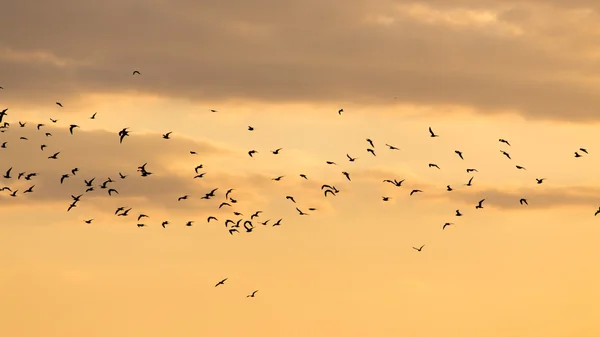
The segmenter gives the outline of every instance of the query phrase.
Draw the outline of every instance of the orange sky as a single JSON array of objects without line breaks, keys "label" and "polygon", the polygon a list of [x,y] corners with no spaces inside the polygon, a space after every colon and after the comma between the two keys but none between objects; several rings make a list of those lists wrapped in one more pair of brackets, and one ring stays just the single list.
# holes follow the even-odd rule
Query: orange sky
[{"label": "orange sky", "polygon": [[[399,336],[428,337],[598,337],[600,273],[595,270],[600,230],[595,217],[600,191],[597,126],[600,104],[595,88],[598,73],[597,28],[599,4],[592,1],[373,0],[280,2],[202,1],[56,1],[52,3],[0,0],[5,28],[0,45],[0,110],[6,108],[10,128],[0,135],[0,173],[38,172],[31,181],[0,178],[0,185],[20,190],[15,198],[0,191],[0,264],[4,266],[0,284],[0,336],[36,337],[115,336],[139,337],[178,336],[318,337]],[[254,232],[229,235],[224,224],[234,210],[248,216],[261,209],[260,221],[283,219],[281,227],[256,225]],[[94,177],[99,184],[111,176],[120,195],[110,197],[101,189],[86,194],[83,180]],[[232,208],[217,209],[229,187],[238,203]],[[333,184],[341,191],[337,196],[324,198],[320,185]],[[141,178],[135,169],[146,161],[153,176]],[[133,208],[129,217],[115,217],[114,210],[121,206]],[[84,193],[76,208],[66,213],[71,196]],[[119,145],[117,131],[128,126],[132,134]],[[140,212],[149,215],[144,229],[135,226]],[[192,179],[197,164],[203,164],[204,179]],[[367,153],[367,138],[374,140],[377,157]],[[213,188],[219,188],[213,201],[199,199]],[[385,179],[406,179],[400,188],[381,181]],[[75,167],[80,171],[60,184],[60,177]],[[307,216],[299,216],[296,209],[318,208]],[[590,154],[573,158],[581,146]],[[429,125],[441,137],[429,138]],[[252,148],[260,152],[252,159],[246,154]],[[478,201],[485,198],[484,209],[474,209]],[[397,146],[400,151],[387,150],[385,143]],[[519,198],[527,198],[529,206],[519,205]],[[70,136],[68,125],[80,125]],[[59,160],[46,159],[60,150]],[[21,193],[33,184],[35,193]],[[284,148],[277,157],[269,151]],[[224,286],[213,286],[227,276]],[[258,289],[255,299],[245,296]],[[409,197],[411,189],[424,191]],[[171,131],[170,141],[160,135]],[[213,214],[219,221],[205,222]],[[346,154],[359,159],[349,163]],[[473,176],[473,186],[463,186]]]}]

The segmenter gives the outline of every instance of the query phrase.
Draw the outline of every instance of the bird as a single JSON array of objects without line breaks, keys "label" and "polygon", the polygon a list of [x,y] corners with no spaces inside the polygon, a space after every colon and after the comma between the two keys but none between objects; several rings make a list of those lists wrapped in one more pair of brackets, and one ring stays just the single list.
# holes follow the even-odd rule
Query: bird
[{"label": "bird", "polygon": [[348,153],[347,156],[350,162],[353,162],[357,159],[359,158],[355,158],[351,157]]},{"label": "bird", "polygon": [[453,189],[449,186],[451,185],[447,185],[446,190],[449,191],[453,191]]},{"label": "bird", "polygon": [[255,129],[251,126],[248,126],[248,131],[252,131]]},{"label": "bird", "polygon": [[2,176],[6,179],[10,179],[11,177],[11,175],[10,174],[13,168],[14,167],[10,167],[6,172],[4,176]]},{"label": "bird", "polygon": [[351,181],[349,173],[344,171],[345,172],[342,172],[343,175],[350,181]]},{"label": "bird", "polygon": [[162,135],[163,140],[164,139],[170,139],[170,134],[173,132],[168,132]]},{"label": "bird", "polygon": [[461,151],[455,150],[454,152],[463,160],[464,160],[463,156]]},{"label": "bird", "polygon": [[259,153],[255,150],[250,150],[248,153],[250,157],[253,157],[253,154],[257,154]]},{"label": "bird", "polygon": [[180,197],[176,200],[178,201],[185,200],[188,198],[188,195],[185,195]]},{"label": "bird", "polygon": [[285,198],[293,202],[293,203],[297,203],[296,202],[292,196],[286,196]]},{"label": "bird", "polygon": [[522,206],[523,204],[528,205],[528,203],[526,199],[525,198],[521,198],[519,201]]},{"label": "bird", "polygon": [[215,287],[218,287],[220,285],[224,285],[225,281],[227,281],[228,278],[224,278],[226,279],[223,279],[216,284]]},{"label": "bird", "polygon": [[478,209],[482,209],[483,208],[482,203],[486,200],[484,199],[483,199],[479,201],[477,206],[474,208]]},{"label": "bird", "polygon": [[596,209],[596,211],[594,215],[595,216],[597,216],[600,212],[600,206],[597,211]]},{"label": "bird", "polygon": [[59,158],[57,157],[60,152],[56,152],[56,153],[48,157],[48,159],[55,159],[55,160]]},{"label": "bird", "polygon": [[97,112],[96,112],[90,117],[88,118],[90,119],[95,119],[97,114]]},{"label": "bird", "polygon": [[510,155],[506,152],[501,150],[499,151],[509,159],[511,159]]},{"label": "bird", "polygon": [[428,128],[430,135],[430,137],[439,137],[439,135],[435,134],[430,126],[429,129]]},{"label": "bird", "polygon": [[535,178],[537,183],[538,184],[542,184],[545,179],[546,181],[546,178]]},{"label": "bird", "polygon": [[410,193],[411,197],[414,193],[422,192],[422,190],[416,189],[415,189],[411,191]]},{"label": "bird", "polygon": [[257,290],[256,290],[251,293],[252,294],[247,295],[247,297],[255,297],[255,294],[259,291]]},{"label": "bird", "polygon": [[129,133],[128,128],[123,128],[118,134],[120,138],[119,141],[121,144],[125,137],[129,136]]},{"label": "bird", "polygon": [[443,231],[447,226],[453,225],[453,223],[445,223],[442,228]]},{"label": "bird", "polygon": [[429,163],[428,165],[431,169],[431,167],[436,167],[434,168],[440,169],[440,168],[437,164],[431,163]]},{"label": "bird", "polygon": [[94,219],[88,219],[90,220],[85,220],[83,221],[87,224],[91,224]]},{"label": "bird", "polygon": [[115,194],[119,194],[119,193],[116,189],[112,188],[108,189],[108,195],[111,196],[112,196],[112,192],[117,193]]},{"label": "bird", "polygon": [[388,144],[384,144],[391,150],[398,150],[400,149],[396,147]]},{"label": "bird", "polygon": [[296,209],[299,213],[299,215],[307,215],[309,214],[305,213],[302,211],[297,207],[296,208]]},{"label": "bird", "polygon": [[388,197],[384,196],[383,198],[382,196],[382,199],[384,202],[389,201],[390,197]]},{"label": "bird", "polygon": [[371,147],[372,148],[374,148],[375,147],[373,141],[371,139],[367,138],[366,140],[369,144]]},{"label": "bird", "polygon": [[522,166],[516,165],[516,168],[522,170],[526,170],[526,168]]},{"label": "bird", "polygon": [[72,136],[73,134],[74,127],[75,128],[79,128],[79,126],[74,124],[71,124],[69,128],[69,131]]},{"label": "bird", "polygon": [[63,106],[60,102],[56,102],[57,105],[61,107],[63,107]]},{"label": "bird", "polygon": [[279,151],[283,149],[281,148],[279,148],[275,150],[270,151],[275,155],[279,154]]},{"label": "bird", "polygon": [[373,156],[376,156],[376,154],[374,150],[370,148],[366,150],[368,151],[367,152],[371,153]]},{"label": "bird", "polygon": [[466,172],[469,173],[474,172],[478,172],[478,170],[473,168],[470,168],[466,169]]},{"label": "bird", "polygon": [[411,247],[415,250],[421,252],[425,245],[422,245],[422,246],[418,248],[414,247]]},{"label": "bird", "polygon": [[[138,71],[138,70],[134,70],[132,74],[133,75],[137,75],[135,74],[140,75],[142,74]],[[150,77],[152,77],[151,75]]]},{"label": "bird", "polygon": [[578,152],[574,152],[576,158],[582,157]]},{"label": "bird", "polygon": [[284,177],[286,176],[279,176],[275,178],[273,178],[271,179],[275,181],[279,181]]},{"label": "bird", "polygon": [[583,148],[580,148],[579,150],[587,154],[588,154],[587,149]]},{"label": "bird", "polygon": [[344,111],[344,109],[339,109],[338,112],[339,116],[340,114],[341,116]]},{"label": "bird", "polygon": [[464,185],[468,186],[472,186],[472,181],[474,177],[471,177],[468,182],[468,183]]},{"label": "bird", "polygon": [[507,144],[509,146],[511,146],[509,142],[504,139],[499,139],[499,142]]},{"label": "bird", "polygon": [[209,216],[207,219],[207,222],[211,223],[209,222],[212,220],[218,221],[218,220],[217,218],[213,216]]},{"label": "bird", "polygon": [[456,210],[456,214],[454,215],[458,216],[462,216],[462,212],[461,214],[459,210]]}]

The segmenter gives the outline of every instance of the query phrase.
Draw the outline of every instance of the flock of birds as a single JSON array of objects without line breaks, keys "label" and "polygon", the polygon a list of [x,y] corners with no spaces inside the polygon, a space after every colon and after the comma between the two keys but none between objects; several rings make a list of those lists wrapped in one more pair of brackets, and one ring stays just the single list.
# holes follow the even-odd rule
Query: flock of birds
[{"label": "flock of birds", "polygon": [[[272,221],[272,226],[282,226],[283,217],[273,222],[271,218],[264,221],[257,220],[264,211],[258,210],[245,219],[242,213],[235,211],[231,212],[235,217],[224,220],[224,225],[231,236],[243,229],[246,233],[250,233],[255,229],[255,221],[266,227]],[[119,195],[118,190],[114,187],[115,181],[109,177],[99,184],[94,184],[97,178],[93,177],[88,180],[83,179],[85,191],[77,196],[71,194],[71,199],[67,208],[67,213],[76,207],[85,193],[93,192],[98,188],[105,191],[110,196]],[[224,193],[224,199],[217,208],[221,209],[225,207],[231,208],[238,202],[233,196],[235,189],[231,188]],[[324,197],[335,196],[341,191],[332,184],[323,184],[321,187]],[[0,134],[10,130],[11,124],[3,119],[8,115],[7,108],[0,112]],[[34,172],[19,172],[15,175],[17,180],[23,179],[29,181],[37,177],[38,173]],[[128,217],[133,208],[121,206],[113,214],[118,217]],[[147,169],[148,162],[136,168],[141,177],[150,177],[153,173]],[[119,144],[130,136],[130,128],[124,128],[117,133]],[[67,179],[75,176],[79,172],[79,168],[74,168],[68,173],[63,174],[60,178],[61,184]],[[0,191],[6,191],[10,197],[18,197],[19,190],[4,185]],[[193,167],[195,174],[194,179],[202,179],[207,172],[200,172],[203,168],[202,164]],[[138,227],[148,226],[141,220],[150,218],[147,214],[139,213],[136,222]],[[374,143],[371,139],[366,139],[369,146],[366,151],[373,156],[377,156]],[[219,188],[214,188],[200,198],[205,199],[214,199]],[[405,180],[387,179],[382,183],[388,183],[400,188]],[[6,180],[14,179],[13,167],[9,167],[2,177]],[[582,148],[574,152],[574,157],[579,158],[588,154],[587,149]],[[49,132],[41,131],[45,124],[40,123],[36,125],[37,131],[44,132],[47,138],[53,135]],[[58,160],[61,152],[57,151],[48,156],[48,160]],[[34,192],[35,183],[21,192],[23,195]],[[436,138],[440,137],[430,126],[428,130],[430,138]],[[74,136],[74,130],[80,125],[70,124],[67,131]],[[209,223],[220,221],[216,216],[210,216],[205,220]],[[482,199],[476,204],[475,209],[484,209],[483,204],[486,199]],[[344,171],[340,173],[349,181],[352,181],[350,172]],[[177,202],[186,201],[191,195],[185,195],[178,197]],[[424,191],[417,189],[411,189],[409,197]],[[169,140],[172,132],[162,133],[162,139]],[[252,158],[260,153],[252,149],[247,154]],[[297,214],[304,216],[310,214],[296,207]],[[528,206],[528,199],[520,198],[519,203],[524,206]],[[385,144],[388,150],[396,151],[400,149],[389,144]],[[512,159],[509,153],[504,150],[499,150],[508,160]],[[453,151],[460,159],[464,160],[463,153],[458,150]],[[7,148],[8,141],[0,141],[0,149]],[[422,245],[418,247],[412,247],[416,252],[421,252],[426,245]],[[455,223],[447,222],[442,225],[442,231]],[[293,196],[289,195],[285,198],[296,205],[296,201]],[[345,154],[349,162],[353,162],[358,158]],[[542,184],[547,178],[536,178],[536,184]],[[229,279],[225,278],[215,285],[215,287],[223,285]],[[428,163],[430,168],[441,169],[436,163]],[[499,139],[500,143],[510,147],[510,143],[504,139]],[[279,148],[270,152],[277,156],[283,149]],[[166,219],[160,224],[164,229],[170,223]],[[479,172],[474,168],[466,168],[466,173]],[[19,128],[25,128],[27,123],[18,121]],[[119,179],[126,179],[127,176],[118,171]],[[464,186],[472,186],[473,175]],[[279,181],[286,176],[280,176],[272,178],[273,181]],[[383,196],[382,201],[387,203],[392,197]],[[91,224],[95,220],[91,218],[83,221],[87,224]],[[456,218],[464,215],[457,209],[455,213]],[[195,221],[187,221],[184,226],[192,226]],[[255,290],[246,297],[254,297],[258,290]],[[338,165],[333,161],[326,161],[326,165]],[[527,170],[523,166],[515,165],[516,169]],[[95,113],[88,119],[95,120],[98,113]],[[450,192],[454,189],[447,184],[446,191]],[[40,148],[43,152],[47,146],[41,143]],[[306,174],[299,174],[301,178],[308,180]],[[308,211],[312,212],[318,209],[309,206]],[[55,102],[58,107],[63,108],[62,102]],[[134,70],[133,75],[141,75],[140,71]],[[58,123],[57,119],[50,118],[51,123]],[[248,125],[248,131],[254,131],[254,127]],[[339,109],[337,114],[342,115],[344,109]],[[600,206],[595,214],[600,214]],[[29,140],[25,137],[20,137],[21,140]],[[195,155],[196,151],[190,151],[190,154]],[[212,108],[210,112],[219,112]]]}]

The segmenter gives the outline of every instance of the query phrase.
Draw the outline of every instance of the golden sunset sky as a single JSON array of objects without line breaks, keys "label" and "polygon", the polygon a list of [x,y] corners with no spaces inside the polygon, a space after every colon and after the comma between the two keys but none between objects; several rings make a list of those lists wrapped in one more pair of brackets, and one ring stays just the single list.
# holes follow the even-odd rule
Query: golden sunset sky
[{"label": "golden sunset sky", "polygon": [[[38,172],[31,181],[0,178],[0,185],[18,189],[17,198],[0,191],[0,337],[161,337],[165,336],[262,337],[600,337],[600,270],[600,220],[594,214],[600,204],[600,139],[598,135],[600,116],[600,2],[588,0],[354,0],[258,1],[224,0],[183,1],[135,0],[77,1],[0,0],[2,23],[0,41],[0,110],[7,108],[9,127],[0,137],[0,173]],[[233,209],[248,216],[261,209],[260,221],[283,219],[280,227],[258,225],[252,233],[228,234],[224,219],[235,219]],[[103,189],[85,194],[84,178],[99,184],[111,176],[120,195],[109,197]],[[229,187],[238,201],[232,209],[217,209]],[[335,196],[323,197],[321,184],[333,184],[341,191]],[[113,215],[118,206],[133,207],[129,218]],[[67,213],[71,195],[83,194],[79,205]],[[145,162],[153,175],[142,178],[135,169]],[[79,172],[61,185],[59,177],[77,166]],[[120,145],[117,132],[127,126],[132,133]],[[136,226],[139,213],[149,214],[145,229]],[[192,179],[197,164],[203,164],[204,179]],[[381,181],[385,179],[406,179],[400,188]],[[318,208],[307,216],[299,216],[295,208]],[[219,188],[213,200],[199,199],[213,188]],[[375,144],[376,158],[367,152],[369,137]],[[573,156],[582,146],[590,152],[579,159]],[[485,198],[484,209],[474,209],[479,200]],[[429,138],[429,126],[441,137]],[[253,159],[246,153],[253,148],[259,152]],[[400,151],[387,150],[385,143],[399,147]],[[519,198],[527,198],[529,206],[519,205]],[[69,135],[69,124],[81,126]],[[60,150],[59,160],[46,159]],[[34,193],[21,193],[35,183]],[[211,214],[220,221],[206,223]],[[349,163],[346,153],[359,159]],[[411,189],[424,191],[409,197]],[[160,135],[171,131],[170,141]],[[284,198],[293,195],[297,205]],[[190,200],[176,201],[187,193]],[[473,186],[463,186],[473,176]],[[351,183],[341,172],[350,172]]]}]

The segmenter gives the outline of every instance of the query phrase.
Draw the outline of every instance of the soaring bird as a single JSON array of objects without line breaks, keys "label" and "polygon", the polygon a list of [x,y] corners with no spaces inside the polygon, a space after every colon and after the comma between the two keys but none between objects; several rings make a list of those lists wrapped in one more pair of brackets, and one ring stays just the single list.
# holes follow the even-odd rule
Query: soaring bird
[{"label": "soaring bird", "polygon": [[510,145],[511,144],[507,141],[503,139],[499,139],[499,142],[507,144],[509,147]]},{"label": "soaring bird", "polygon": [[415,189],[411,191],[410,193],[411,197],[414,193],[422,192],[422,190],[416,189]]},{"label": "soaring bird", "polygon": [[420,246],[422,247],[416,248],[417,247],[412,247],[413,249],[420,252],[424,247],[424,245]]},{"label": "soaring bird", "polygon": [[430,137],[439,137],[439,135],[435,134],[430,126],[429,129],[428,128],[430,135]]},{"label": "soaring bird", "polygon": [[118,134],[120,138],[120,141],[118,142],[122,143],[123,139],[127,136],[129,136],[129,133],[128,128],[123,128]]},{"label": "soaring bird", "polygon": [[396,147],[388,144],[384,144],[391,150],[398,150],[400,149]]},{"label": "soaring bird", "polygon": [[258,290],[253,291],[250,295],[247,295],[247,297],[255,297],[255,293],[256,294]]},{"label": "soaring bird", "polygon": [[218,282],[215,286],[216,287],[218,287],[220,285],[224,285],[225,281],[229,278],[226,278]]},{"label": "soaring bird", "polygon": [[[133,75],[137,75],[135,74],[140,75],[142,74],[138,71],[138,70],[134,70],[132,74]],[[151,75],[150,77],[152,77]]]},{"label": "soaring bird", "polygon": [[74,124],[71,124],[69,128],[69,131],[72,136],[73,134],[73,129],[75,128],[79,128],[79,126]]},{"label": "soaring bird", "polygon": [[453,223],[445,223],[442,228],[443,231],[447,226],[453,225]]},{"label": "soaring bird", "polygon": [[63,107],[63,106],[60,102],[56,102],[57,105],[61,107]]},{"label": "soaring bird", "polygon": [[457,150],[453,151],[462,159],[464,160],[463,155],[462,157],[462,152]]}]

